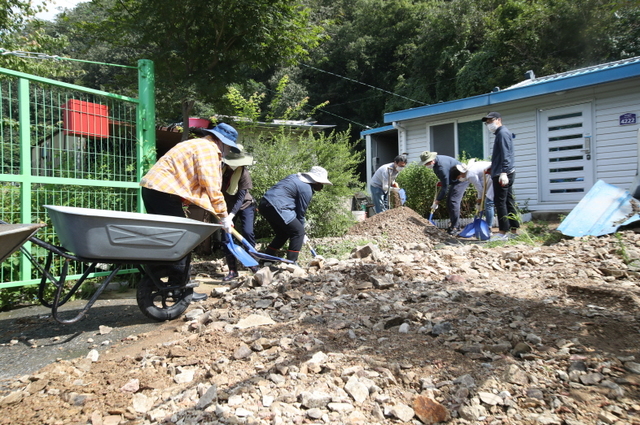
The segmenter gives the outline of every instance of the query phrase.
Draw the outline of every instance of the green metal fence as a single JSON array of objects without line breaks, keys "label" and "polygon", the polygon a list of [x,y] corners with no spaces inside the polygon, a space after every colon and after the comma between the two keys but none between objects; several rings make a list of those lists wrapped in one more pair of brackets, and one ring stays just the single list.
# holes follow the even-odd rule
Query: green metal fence
[{"label": "green metal fence", "polygon": [[[152,156],[155,148],[155,107],[153,62],[141,59],[137,68],[139,87],[138,99],[83,87],[0,68],[0,135],[2,142],[0,153],[0,220],[11,223],[45,223],[49,225],[37,233],[37,237],[53,244],[59,244],[43,205],[60,205],[122,211],[143,212],[138,182],[142,176],[144,159]],[[38,283],[39,277],[29,261],[18,251],[0,264],[0,289]],[[47,252],[28,243],[24,246],[37,258],[42,260]],[[83,264],[75,264],[69,278],[78,278],[83,270]]]}]

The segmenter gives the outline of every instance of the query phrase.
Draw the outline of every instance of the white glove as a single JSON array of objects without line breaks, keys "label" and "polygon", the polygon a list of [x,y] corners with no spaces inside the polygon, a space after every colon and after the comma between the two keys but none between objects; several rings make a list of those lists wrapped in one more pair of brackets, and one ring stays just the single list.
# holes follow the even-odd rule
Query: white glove
[{"label": "white glove", "polygon": [[305,244],[309,243],[309,239],[307,235],[304,235],[303,242]]},{"label": "white glove", "polygon": [[389,188],[390,187],[386,184],[383,184],[382,188],[384,193],[388,192]]},{"label": "white glove", "polygon": [[506,173],[501,173],[499,176],[499,181],[500,185],[504,187],[504,186],[508,185],[509,181]]},{"label": "white glove", "polygon": [[227,216],[227,217],[222,218],[221,224],[222,224],[224,230],[228,233],[230,233],[233,227],[234,227],[233,222],[231,217]]},{"label": "white glove", "polygon": [[228,216],[232,221],[235,216],[235,214],[231,213],[229,213]]},{"label": "white glove", "polygon": [[431,211],[434,211],[438,209],[438,203],[436,202],[434,203],[433,203],[431,207]]}]

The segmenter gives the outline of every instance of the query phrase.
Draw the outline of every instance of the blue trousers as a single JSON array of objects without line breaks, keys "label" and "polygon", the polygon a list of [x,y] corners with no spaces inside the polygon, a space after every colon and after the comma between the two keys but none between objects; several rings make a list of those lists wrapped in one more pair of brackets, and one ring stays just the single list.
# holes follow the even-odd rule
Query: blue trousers
[{"label": "blue trousers", "polygon": [[380,187],[370,186],[370,189],[374,206],[375,213],[377,214],[386,211],[388,208],[388,193],[385,193]]}]

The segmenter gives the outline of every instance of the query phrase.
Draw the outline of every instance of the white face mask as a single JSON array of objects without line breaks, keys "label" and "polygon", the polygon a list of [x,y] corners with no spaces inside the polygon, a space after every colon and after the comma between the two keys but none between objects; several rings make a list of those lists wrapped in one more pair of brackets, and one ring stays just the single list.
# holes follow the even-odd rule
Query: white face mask
[{"label": "white face mask", "polygon": [[398,172],[399,172],[405,168],[404,166],[398,166],[396,165],[395,167]]},{"label": "white face mask", "polygon": [[487,124],[487,127],[490,132],[494,134],[498,128],[497,124],[494,122]]},{"label": "white face mask", "polygon": [[425,164],[425,166],[431,169],[433,169],[434,165],[435,164],[431,163],[429,164]]}]

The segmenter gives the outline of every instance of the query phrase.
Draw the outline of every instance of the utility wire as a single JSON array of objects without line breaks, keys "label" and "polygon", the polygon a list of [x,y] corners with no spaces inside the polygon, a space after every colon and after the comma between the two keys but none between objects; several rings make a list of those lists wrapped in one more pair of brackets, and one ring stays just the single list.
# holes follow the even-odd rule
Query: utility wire
[{"label": "utility wire", "polygon": [[301,65],[314,70],[332,75],[352,82],[359,84],[381,91],[385,93],[405,99],[423,105],[427,105],[427,103],[400,95],[383,89],[364,83],[348,77],[324,70],[305,64],[301,64]]},{"label": "utility wire", "polygon": [[27,59],[43,59],[64,60],[80,62],[118,67],[134,69],[137,69],[137,67],[118,64],[100,62],[63,57],[56,55],[50,55],[43,53],[34,52],[18,51],[8,51],[4,49],[0,48],[0,55],[11,55]]}]

